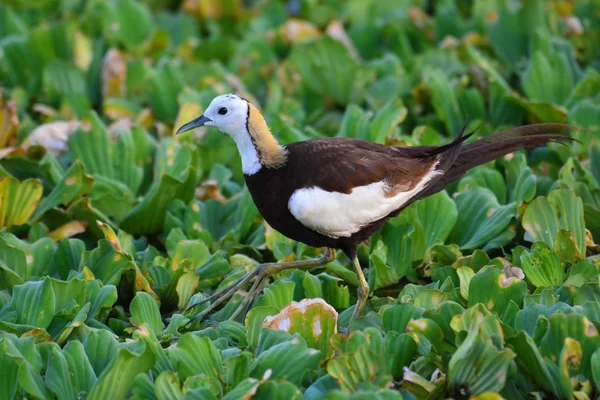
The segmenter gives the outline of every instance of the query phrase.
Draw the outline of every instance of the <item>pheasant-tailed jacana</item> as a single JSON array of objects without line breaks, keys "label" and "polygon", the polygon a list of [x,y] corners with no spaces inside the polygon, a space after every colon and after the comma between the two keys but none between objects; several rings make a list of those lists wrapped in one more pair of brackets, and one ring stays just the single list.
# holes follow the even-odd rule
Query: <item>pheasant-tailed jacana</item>
[{"label": "pheasant-tailed jacana", "polygon": [[451,143],[441,146],[417,146],[407,147],[387,146],[357,139],[330,137],[297,142],[283,146],[275,139],[258,109],[244,98],[234,94],[217,96],[201,116],[179,128],[177,134],[202,126],[214,127],[232,137],[236,143],[242,160],[242,168],[247,186],[258,209],[270,226],[290,238],[314,247],[324,247],[325,251],[319,259],[301,261],[263,264],[237,281],[204,300],[214,302],[194,319],[206,315],[255,276],[255,282],[235,313],[236,316],[262,288],[271,274],[282,270],[323,265],[333,260],[336,249],[341,249],[351,259],[359,281],[357,300],[352,319],[360,315],[370,291],[357,257],[357,246],[383,225],[388,218],[396,215],[413,202],[443,190],[449,183],[462,177],[467,170],[498,158],[521,148],[535,148],[553,140],[569,139],[561,134],[571,131],[572,126],[561,124],[533,124],[503,131],[467,144],[463,143],[472,134],[464,135],[464,128]]}]

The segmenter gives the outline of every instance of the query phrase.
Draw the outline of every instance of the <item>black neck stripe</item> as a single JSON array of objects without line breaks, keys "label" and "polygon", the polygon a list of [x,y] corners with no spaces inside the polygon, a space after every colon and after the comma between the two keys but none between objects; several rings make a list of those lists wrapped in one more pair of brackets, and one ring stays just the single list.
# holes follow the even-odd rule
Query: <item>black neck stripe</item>
[{"label": "black neck stripe", "polygon": [[247,132],[249,135],[252,143],[257,153],[259,160],[260,163],[263,164],[263,157],[261,153],[256,144],[255,138],[253,136],[250,132],[249,128],[250,108],[250,104],[247,100],[243,99],[246,102],[247,106],[246,127]]}]

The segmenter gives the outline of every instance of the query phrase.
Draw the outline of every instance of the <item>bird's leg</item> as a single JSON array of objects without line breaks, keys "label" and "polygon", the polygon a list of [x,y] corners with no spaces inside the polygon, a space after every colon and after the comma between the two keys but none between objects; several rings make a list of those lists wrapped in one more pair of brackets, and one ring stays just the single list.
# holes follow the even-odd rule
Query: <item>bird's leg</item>
[{"label": "bird's leg", "polygon": [[238,307],[235,311],[230,317],[229,320],[234,320],[241,311],[246,308],[246,307],[254,298],[256,294],[261,292],[264,286],[268,282],[268,277],[264,276],[259,276],[254,282],[251,288]]},{"label": "bird's leg", "polygon": [[271,275],[285,270],[321,266],[327,264],[335,259],[335,250],[326,248],[321,257],[315,259],[276,263],[264,263],[257,266],[251,271],[231,284],[220,290],[208,297],[194,304],[186,309],[187,311],[201,304],[215,300],[209,307],[194,316],[188,321],[187,325],[197,319],[205,316],[214,310],[220,304],[231,297],[248,282],[253,278],[256,278],[250,290],[232,316],[234,319],[263,288]]},{"label": "bird's leg", "polygon": [[348,325],[348,328],[352,322],[355,318],[359,317],[363,309],[369,294],[369,287],[360,264],[356,256],[352,261],[355,270],[358,277],[359,283],[357,291],[357,302],[352,316]]}]

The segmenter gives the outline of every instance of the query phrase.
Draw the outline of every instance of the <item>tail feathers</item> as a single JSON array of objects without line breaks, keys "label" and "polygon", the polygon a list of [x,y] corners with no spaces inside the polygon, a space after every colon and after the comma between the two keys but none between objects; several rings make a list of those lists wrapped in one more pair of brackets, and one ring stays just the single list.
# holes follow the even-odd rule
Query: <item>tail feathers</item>
[{"label": "tail feathers", "polygon": [[503,131],[462,146],[460,152],[455,158],[446,172],[436,183],[426,190],[420,198],[426,197],[442,190],[450,183],[461,178],[468,170],[514,152],[520,149],[529,149],[539,147],[553,141],[559,141],[576,140],[564,134],[579,128],[566,124],[535,124],[515,128]]},{"label": "tail feathers", "polygon": [[456,161],[464,149],[464,142],[474,134],[475,130],[466,135],[464,134],[468,122],[468,118],[466,118],[462,128],[458,136],[450,143],[436,148],[432,155],[440,154],[439,158],[439,162],[436,168],[439,171],[448,172]]},{"label": "tail feathers", "polygon": [[[579,130],[579,128],[568,124],[550,123],[542,123],[522,126],[513,128],[496,133],[478,140],[465,146],[465,150],[475,149],[487,145],[494,143],[503,142],[511,139],[526,138],[536,138],[546,134],[560,136],[557,140],[561,138],[567,140],[575,140],[567,136],[563,136],[574,130]],[[547,140],[542,143],[546,143]]]},{"label": "tail feathers", "polygon": [[476,131],[476,129],[465,135],[465,130],[468,123],[468,116],[464,123],[458,136],[451,142],[445,145],[440,146],[436,147],[434,151],[431,152],[432,155],[439,154],[444,152],[450,149],[460,148],[462,146],[458,146],[471,137]]}]

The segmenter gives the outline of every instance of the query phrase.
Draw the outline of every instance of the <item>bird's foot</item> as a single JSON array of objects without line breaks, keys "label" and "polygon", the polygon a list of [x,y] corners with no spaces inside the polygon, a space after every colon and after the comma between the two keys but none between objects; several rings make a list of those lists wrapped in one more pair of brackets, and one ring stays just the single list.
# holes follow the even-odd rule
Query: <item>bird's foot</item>
[{"label": "bird's foot", "polygon": [[190,318],[186,325],[190,324],[194,321],[202,318],[209,314],[213,311],[222,303],[233,296],[237,291],[241,289],[254,278],[254,282],[238,307],[234,312],[229,319],[234,319],[245,309],[262,290],[272,275],[288,269],[306,268],[325,265],[334,260],[336,256],[335,250],[326,248],[321,257],[315,259],[276,263],[265,263],[257,265],[254,269],[234,282],[204,299],[188,307],[186,311],[208,302],[211,302],[207,308]]},{"label": "bird's foot", "polygon": [[[352,316],[351,316],[347,325],[338,328],[339,333],[346,335],[350,334],[350,328],[352,324],[355,319],[359,318],[362,311],[362,306],[358,303],[360,303],[360,300],[358,300],[353,312]],[[360,311],[359,309],[360,306]]]},{"label": "bird's foot", "polygon": [[369,293],[369,287],[364,275],[358,259],[354,258],[352,262],[358,277],[359,283],[357,290],[357,301],[355,306],[351,317],[347,326],[339,329],[340,333],[348,334],[352,323],[356,318],[360,317],[367,300]]}]

